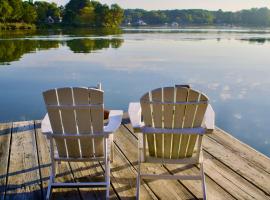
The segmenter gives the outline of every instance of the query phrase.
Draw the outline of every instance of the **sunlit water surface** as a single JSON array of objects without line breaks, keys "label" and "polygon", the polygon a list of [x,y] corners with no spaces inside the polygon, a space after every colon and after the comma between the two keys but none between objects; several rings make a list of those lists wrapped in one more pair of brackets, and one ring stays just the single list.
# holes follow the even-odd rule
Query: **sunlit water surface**
[{"label": "sunlit water surface", "polygon": [[267,155],[270,156],[270,128],[269,124],[270,98],[270,30],[230,29],[132,29],[128,28],[115,33],[100,33],[88,31],[58,31],[43,33],[0,35],[0,118],[1,122],[35,119],[40,119],[46,114],[41,92],[49,88],[72,86],[91,86],[101,82],[105,91],[105,106],[109,109],[122,109],[127,110],[129,102],[139,100],[140,96],[147,91],[158,87],[179,84],[191,84],[192,87],[202,91],[208,95],[216,113],[216,124],[241,140]]}]

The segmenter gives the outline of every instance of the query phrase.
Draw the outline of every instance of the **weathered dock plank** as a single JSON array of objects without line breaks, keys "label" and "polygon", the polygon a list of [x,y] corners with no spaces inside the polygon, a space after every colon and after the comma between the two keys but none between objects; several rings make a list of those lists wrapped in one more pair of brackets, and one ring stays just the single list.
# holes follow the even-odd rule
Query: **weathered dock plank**
[{"label": "weathered dock plank", "polygon": [[[136,193],[136,175],[137,175],[136,171],[130,164],[126,156],[122,151],[117,145],[117,142],[115,142],[115,155],[113,163],[111,163],[111,181],[120,199],[125,199],[134,198]],[[146,187],[142,187],[141,190],[141,194],[144,199],[157,199],[157,198],[153,192]],[[115,135],[116,138],[118,134],[118,131]]]},{"label": "weathered dock plank", "polygon": [[214,133],[215,134],[211,134],[208,136],[225,147],[231,150],[234,154],[239,156],[246,160],[246,162],[253,164],[253,166],[260,169],[265,171],[270,174],[270,159],[266,156],[259,152],[255,150],[246,144],[240,141],[231,135],[219,128],[217,128]]},{"label": "weathered dock plank", "polygon": [[41,196],[40,178],[38,169],[39,169],[37,158],[35,136],[33,126],[33,121],[29,121],[25,122],[17,122],[13,124],[11,150],[9,168],[7,187],[6,192],[5,199],[40,199],[42,195]]},{"label": "weathered dock plank", "polygon": [[[69,164],[71,168],[71,172],[73,173],[74,178],[76,182],[94,182],[103,181],[104,183],[104,173],[98,162],[70,162]],[[105,196],[105,189],[101,188],[79,188],[79,191],[82,199],[103,199]],[[116,196],[113,190],[111,188],[110,193],[110,197]]]},{"label": "weathered dock plank", "polygon": [[205,139],[203,145],[205,151],[206,151],[214,157],[228,167],[241,176],[266,194],[269,195],[270,193],[270,184],[265,184],[270,181],[270,174],[259,168],[255,167],[255,165],[249,162],[233,152],[232,151],[209,137],[205,137]]},{"label": "weathered dock plank", "polygon": [[[270,159],[241,142],[218,128],[214,133],[205,137],[203,143],[205,168],[207,191],[208,199],[270,199],[269,190],[270,175],[269,171]],[[29,121],[27,122],[15,122],[12,129],[11,123],[5,124],[0,124],[0,159],[1,163],[0,172],[0,199],[44,199],[47,189],[51,163],[49,146],[48,141],[44,135],[42,135],[40,128],[40,121]],[[134,133],[126,117],[123,124],[114,136],[115,150],[114,161],[111,165],[111,180],[110,199],[134,199],[136,192],[137,160],[137,133]],[[141,187],[141,199],[202,199],[201,181],[151,180],[145,180]],[[103,180],[104,167],[101,162],[84,162],[74,163],[63,162],[57,164],[57,176],[56,180],[60,182],[79,182]],[[53,190],[52,199],[105,199],[105,191],[101,188],[76,188],[72,189],[58,188]],[[193,175],[199,173],[199,166],[190,167],[178,165],[160,165],[144,164],[142,170],[149,172],[163,174],[174,174]]]},{"label": "weathered dock plank", "polygon": [[[227,192],[221,187],[215,183],[212,179],[207,176],[206,175],[207,195],[209,200],[214,199],[212,200],[219,199],[234,199],[234,197]],[[166,165],[167,173],[173,174],[190,175],[197,175],[200,173],[198,168],[194,166],[192,168],[179,165]],[[192,181],[186,180],[184,181],[177,181],[180,183],[186,188],[190,191],[191,194],[195,197],[199,199],[202,198],[202,191],[201,182],[199,181]],[[128,123],[123,126],[128,130],[130,137],[132,137],[137,140],[136,136],[137,134],[135,133],[131,134],[132,130],[131,126]],[[166,185],[168,182],[167,180],[167,183],[165,182]],[[137,142],[138,141],[134,142],[137,143]]]},{"label": "weathered dock plank", "polygon": [[12,127],[12,123],[9,123],[5,124],[0,124],[0,166],[0,198],[1,200],[4,199],[6,188],[7,177],[8,169],[8,165],[10,153],[11,134]]},{"label": "weathered dock plank", "polygon": [[[38,124],[40,122],[36,121],[35,123],[36,131],[36,140],[38,152],[40,167],[42,187],[43,191],[42,190],[43,198],[45,198],[47,191],[48,184],[50,173],[50,168],[51,164],[50,153],[49,145],[48,141],[44,135],[42,134]],[[56,166],[56,181],[63,182],[73,182],[75,181],[73,176],[72,175],[70,167],[67,162],[58,163],[57,161]],[[53,191],[52,195],[52,199],[80,199],[80,197],[79,190],[75,188],[70,189],[62,188],[54,188]]]},{"label": "weathered dock plank", "polygon": [[268,199],[270,198],[266,196],[264,192],[263,192],[248,181],[244,179],[238,174],[236,173],[221,162],[209,154],[205,152],[204,155],[205,169],[204,167],[205,173],[206,175],[214,179],[215,183],[219,185],[231,195],[235,198],[238,199]]},{"label": "weathered dock plank", "polygon": [[[150,188],[159,199],[193,199],[194,197],[184,186],[177,181],[175,180],[170,181],[162,180],[144,180],[145,184]],[[128,159],[130,163],[132,166],[137,168],[138,153],[137,146],[137,142],[136,140],[125,127],[122,126],[116,134],[115,137],[116,144],[122,151]],[[168,174],[168,171],[163,168],[162,166],[149,164],[145,164],[143,168],[142,167],[142,172],[144,171],[148,173],[164,174]]]}]

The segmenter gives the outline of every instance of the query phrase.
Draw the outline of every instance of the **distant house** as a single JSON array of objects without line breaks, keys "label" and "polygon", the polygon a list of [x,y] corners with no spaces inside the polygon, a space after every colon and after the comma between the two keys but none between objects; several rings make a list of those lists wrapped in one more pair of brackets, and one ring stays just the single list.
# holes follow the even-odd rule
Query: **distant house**
[{"label": "distant house", "polygon": [[146,26],[148,24],[146,23],[142,20],[138,20],[135,24],[135,25],[140,26]]},{"label": "distant house", "polygon": [[46,21],[47,23],[51,24],[55,23],[55,20],[50,16],[48,17],[47,17]]},{"label": "distant house", "polygon": [[179,24],[176,22],[172,22],[171,26],[174,27],[179,27]]}]

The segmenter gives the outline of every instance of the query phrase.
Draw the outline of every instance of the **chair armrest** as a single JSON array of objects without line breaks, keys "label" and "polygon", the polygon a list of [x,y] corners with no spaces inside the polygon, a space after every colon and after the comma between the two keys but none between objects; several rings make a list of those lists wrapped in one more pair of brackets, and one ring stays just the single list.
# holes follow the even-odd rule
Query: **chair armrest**
[{"label": "chair armrest", "polygon": [[132,127],[133,127],[135,133],[136,132],[140,132],[141,127],[145,126],[144,125],[144,124],[141,120],[141,106],[139,102],[131,102],[129,105],[128,112]]},{"label": "chair armrest", "polygon": [[119,127],[121,123],[123,114],[123,111],[121,110],[111,110],[109,114],[109,121],[107,125],[105,126],[104,127],[104,132],[111,133],[115,132]]},{"label": "chair armrest", "polygon": [[41,129],[42,133],[48,137],[51,133],[52,135],[52,130],[48,114],[47,112],[41,123]]},{"label": "chair armrest", "polygon": [[212,133],[214,131],[215,127],[215,113],[211,105],[209,104],[208,103],[208,107],[207,107],[203,121],[203,127],[206,128],[206,133]]}]

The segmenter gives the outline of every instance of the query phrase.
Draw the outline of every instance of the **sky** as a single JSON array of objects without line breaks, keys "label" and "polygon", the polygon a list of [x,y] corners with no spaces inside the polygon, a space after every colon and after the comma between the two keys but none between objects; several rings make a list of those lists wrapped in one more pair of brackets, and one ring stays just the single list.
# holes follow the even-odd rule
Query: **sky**
[{"label": "sky", "polygon": [[[170,9],[184,9],[195,8],[211,10],[216,10],[221,9],[225,11],[235,11],[243,9],[248,9],[254,7],[266,7],[270,8],[270,0],[98,0],[102,3],[105,3],[110,5],[114,3],[118,4],[124,8],[142,8],[148,10],[154,10],[161,9],[159,10]],[[54,2],[60,5],[64,5],[70,0],[46,0],[49,2]]]}]

